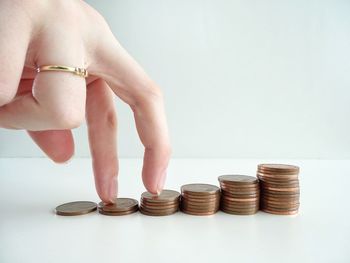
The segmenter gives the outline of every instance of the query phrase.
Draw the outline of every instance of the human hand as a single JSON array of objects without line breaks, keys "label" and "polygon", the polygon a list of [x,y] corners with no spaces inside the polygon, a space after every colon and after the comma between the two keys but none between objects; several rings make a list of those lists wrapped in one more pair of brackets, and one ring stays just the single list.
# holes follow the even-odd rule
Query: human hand
[{"label": "human hand", "polygon": [[[171,152],[162,95],[158,87],[116,40],[102,16],[85,2],[77,0],[41,1],[2,0],[0,4],[0,127],[12,129],[25,129],[42,150],[54,161],[60,163],[69,160],[74,155],[74,144],[71,129],[80,126],[86,117],[96,188],[101,199],[105,202],[112,202],[117,192],[118,159],[116,147],[116,137],[117,122],[113,94],[115,94],[130,106],[133,112],[138,133],[145,148],[142,175],[143,182],[147,190],[152,193],[159,193],[162,189]],[[36,72],[36,68],[45,65],[62,65],[87,68],[90,76],[85,79],[80,76],[65,72]]]}]

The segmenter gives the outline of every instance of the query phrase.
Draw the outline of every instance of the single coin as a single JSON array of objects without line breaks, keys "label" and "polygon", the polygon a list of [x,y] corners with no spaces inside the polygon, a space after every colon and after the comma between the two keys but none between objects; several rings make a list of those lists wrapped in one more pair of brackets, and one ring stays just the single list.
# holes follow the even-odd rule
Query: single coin
[{"label": "single coin", "polygon": [[172,211],[175,211],[179,209],[179,207],[164,208],[162,209],[146,207],[141,204],[140,208],[148,212],[157,213]]},{"label": "single coin", "polygon": [[98,211],[99,213],[103,215],[114,216],[119,216],[128,215],[134,213],[138,211],[138,207],[132,210],[120,212],[109,212],[102,210],[104,209],[99,208]]},{"label": "single coin", "polygon": [[219,182],[221,183],[237,185],[247,185],[256,184],[258,183],[258,179],[256,177],[244,175],[222,175],[218,177]]},{"label": "single coin", "polygon": [[149,205],[142,203],[141,204],[142,207],[147,208],[153,210],[158,210],[173,209],[178,209],[179,205],[179,203],[174,205],[159,206]]},{"label": "single coin", "polygon": [[272,204],[262,203],[260,206],[260,207],[272,209],[270,210],[284,210],[288,211],[289,210],[295,210],[299,208],[299,204],[295,205],[285,205],[287,206],[282,205],[278,205]]},{"label": "single coin", "polygon": [[261,198],[233,198],[223,197],[221,200],[221,202],[238,203],[242,204],[253,203],[258,203],[260,199]]},{"label": "single coin", "polygon": [[164,212],[157,212],[157,213],[146,211],[148,210],[144,210],[141,206],[140,208],[140,212],[145,215],[150,216],[164,216],[171,215],[177,212],[179,211],[177,210],[172,210]]},{"label": "single coin", "polygon": [[272,206],[264,204],[261,204],[261,209],[267,209],[277,211],[291,211],[298,210],[299,208],[299,204],[298,206],[288,207],[280,207]]},{"label": "single coin", "polygon": [[258,211],[258,209],[247,212],[243,212],[235,211],[227,209],[221,209],[221,211],[229,214],[238,215],[252,215],[257,213]]},{"label": "single coin", "polygon": [[251,192],[255,192],[259,190],[259,185],[257,184],[256,186],[252,187],[233,187],[229,186],[231,187],[224,186],[222,185],[221,187],[222,191],[231,192],[235,192],[239,193],[244,192],[242,193],[247,192],[247,193]]},{"label": "single coin", "polygon": [[236,206],[240,206],[244,207],[249,206],[255,206],[260,204],[259,200],[251,202],[240,202],[225,200],[225,199],[221,201],[221,204]]},{"label": "single coin", "polygon": [[194,195],[186,193],[182,193],[181,198],[182,199],[194,200],[203,201],[213,201],[219,199],[221,194],[219,192],[215,194],[201,195]]},{"label": "single coin", "polygon": [[176,191],[172,190],[163,190],[160,195],[154,195],[148,192],[146,192],[142,193],[141,198],[150,202],[170,202],[177,201],[180,197],[180,193]]},{"label": "single coin", "polygon": [[267,213],[275,214],[280,215],[294,215],[298,214],[298,210],[290,211],[279,211],[267,209],[268,208],[265,208],[261,209],[261,210]]},{"label": "single coin", "polygon": [[106,204],[102,202],[100,202],[98,206],[104,211],[107,212],[123,212],[133,210],[138,207],[138,201],[134,199],[128,198],[115,198],[113,204]]},{"label": "single coin", "polygon": [[236,194],[223,194],[221,198],[222,199],[227,198],[225,197],[238,198],[242,199],[249,198],[259,198],[260,194],[259,193],[255,194],[238,194],[234,193]]},{"label": "single coin", "polygon": [[268,192],[262,191],[260,198],[263,199],[274,198],[282,200],[290,200],[299,199],[300,197],[300,193],[294,193],[276,192]]},{"label": "single coin", "polygon": [[263,173],[265,174],[259,173],[257,173],[258,178],[262,180],[269,181],[284,182],[288,182],[288,181],[292,182],[293,181],[297,181],[299,177],[298,174],[291,175],[273,174],[274,175],[270,174]]},{"label": "single coin", "polygon": [[289,203],[295,202],[293,203],[299,202],[300,197],[288,198],[279,198],[266,196],[263,198],[261,198],[261,202],[263,200],[267,201],[278,202],[291,202]]},{"label": "single coin", "polygon": [[68,216],[73,216],[86,214],[95,211],[97,208],[97,204],[93,202],[87,201],[77,201],[73,202],[67,203],[57,206],[55,210],[55,211],[57,215]]},{"label": "single coin", "polygon": [[267,176],[259,174],[257,174],[260,183],[263,182],[269,183],[284,184],[291,184],[300,182],[298,177],[289,177],[273,176]]},{"label": "single coin", "polygon": [[288,188],[300,188],[300,187],[299,183],[287,184],[270,183],[261,182],[260,184],[261,188],[267,188],[265,187],[275,188],[279,188],[283,189]]},{"label": "single coin", "polygon": [[141,203],[147,206],[155,206],[157,207],[162,206],[160,207],[167,206],[175,206],[179,204],[180,203],[180,199],[176,200],[177,201],[165,202],[153,202],[146,199],[142,199],[141,197]]},{"label": "single coin", "polygon": [[[286,187],[275,186],[267,185],[261,185],[261,190],[279,191],[289,191],[300,190],[300,187],[299,186],[293,187],[294,186]],[[278,190],[275,190],[276,189]]]},{"label": "single coin", "polygon": [[217,194],[220,192],[220,188],[214,185],[206,184],[186,184],[181,187],[181,192],[193,195],[202,195],[213,194]]},{"label": "single coin", "polygon": [[283,172],[299,172],[299,170],[300,170],[298,166],[286,164],[259,164],[258,167],[259,170],[267,170]]},{"label": "single coin", "polygon": [[181,206],[181,208],[197,210],[213,210],[219,207],[220,204],[219,203],[212,205],[206,205],[202,206],[189,204],[185,203],[182,203]]},{"label": "single coin", "polygon": [[190,215],[203,216],[207,216],[212,215],[216,213],[217,213],[218,210],[212,211],[203,212],[199,212],[187,210],[181,210],[182,212]]},{"label": "single coin", "polygon": [[220,198],[219,197],[215,198],[209,198],[211,199],[203,198],[202,199],[196,198],[191,198],[184,196],[182,196],[181,201],[181,202],[185,202],[202,203],[214,203],[220,200]]},{"label": "single coin", "polygon": [[252,207],[235,207],[225,206],[221,206],[220,209],[235,211],[244,212],[250,212],[258,210],[259,208],[258,206]]}]

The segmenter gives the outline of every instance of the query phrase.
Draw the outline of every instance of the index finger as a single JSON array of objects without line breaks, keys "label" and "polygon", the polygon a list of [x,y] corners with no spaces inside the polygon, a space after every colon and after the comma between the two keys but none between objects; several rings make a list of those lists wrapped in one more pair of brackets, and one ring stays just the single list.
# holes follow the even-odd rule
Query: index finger
[{"label": "index finger", "polygon": [[96,53],[99,63],[90,66],[88,71],[103,78],[113,90],[116,95],[129,105],[133,111],[137,130],[140,138],[145,148],[142,174],[143,182],[147,190],[152,193],[159,194],[164,186],[166,171],[169,161],[171,153],[167,124],[164,107],[164,101],[163,96],[159,88],[148,76],[140,66],[126,51],[118,42],[110,31],[106,30],[98,47]]}]

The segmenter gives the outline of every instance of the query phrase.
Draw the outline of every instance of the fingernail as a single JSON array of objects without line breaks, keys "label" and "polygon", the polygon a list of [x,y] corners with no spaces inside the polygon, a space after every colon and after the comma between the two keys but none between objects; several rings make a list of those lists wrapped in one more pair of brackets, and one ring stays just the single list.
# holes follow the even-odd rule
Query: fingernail
[{"label": "fingernail", "polygon": [[157,195],[160,195],[164,187],[167,175],[167,171],[166,171],[160,176],[157,186]]}]

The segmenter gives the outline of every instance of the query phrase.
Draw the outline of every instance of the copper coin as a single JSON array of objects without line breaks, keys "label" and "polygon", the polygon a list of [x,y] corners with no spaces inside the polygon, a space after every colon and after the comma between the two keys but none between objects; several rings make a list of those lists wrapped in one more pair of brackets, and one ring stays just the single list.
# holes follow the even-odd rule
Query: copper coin
[{"label": "copper coin", "polygon": [[249,207],[233,207],[224,205],[219,208],[222,210],[230,210],[235,211],[248,212],[256,210],[260,209],[259,208],[259,206]]},{"label": "copper coin", "polygon": [[239,203],[243,203],[241,204],[248,203],[258,203],[260,199],[261,198],[233,198],[223,197],[221,200],[221,202]]},{"label": "copper coin", "polygon": [[215,214],[218,210],[213,211],[201,212],[192,211],[186,210],[181,210],[182,212],[190,215],[203,216],[207,216]]},{"label": "copper coin", "polygon": [[253,191],[232,191],[222,190],[222,194],[220,195],[224,196],[222,195],[231,196],[247,196],[251,195],[251,196],[255,195],[259,195],[260,191],[260,189],[257,189]]},{"label": "copper coin", "polygon": [[104,209],[99,208],[98,211],[101,214],[111,216],[119,216],[128,215],[134,213],[138,211],[138,207],[131,210],[120,212],[109,212],[102,210]]},{"label": "copper coin", "polygon": [[204,199],[192,199],[183,197],[181,200],[181,202],[187,202],[199,204],[210,204],[215,203],[220,201],[220,198],[212,199],[208,200]]},{"label": "copper coin", "polygon": [[220,185],[221,188],[229,188],[238,189],[236,188],[241,189],[247,189],[258,188],[259,186],[259,182],[252,184],[230,184],[223,182],[221,182]]},{"label": "copper coin", "polygon": [[286,211],[295,210],[299,208],[299,203],[298,205],[288,206],[273,205],[265,204],[261,204],[260,207],[265,208],[267,208],[273,210],[279,210],[277,211],[281,210]]},{"label": "copper coin", "polygon": [[299,208],[299,204],[298,206],[288,207],[280,207],[272,206],[264,204],[261,204],[261,209],[267,209],[277,211],[291,211],[298,210]]},{"label": "copper coin", "polygon": [[242,212],[236,211],[225,209],[221,209],[221,211],[222,211],[229,214],[240,215],[252,215],[257,213],[259,211],[257,210],[258,209],[254,210],[247,212]]},{"label": "copper coin", "polygon": [[258,183],[256,186],[252,187],[238,187],[240,186],[236,187],[235,185],[235,187],[223,185],[221,185],[221,189],[228,192],[252,192],[256,191],[260,188]]},{"label": "copper coin", "polygon": [[217,194],[220,192],[220,188],[214,185],[206,184],[186,184],[181,187],[181,191],[182,193],[186,193],[192,195],[200,195],[198,196],[212,194]]},{"label": "copper coin", "polygon": [[202,201],[212,201],[216,200],[220,198],[220,193],[208,195],[192,195],[185,193],[184,192],[181,196],[181,199],[195,200]]},{"label": "copper coin", "polygon": [[293,188],[277,188],[269,187],[265,187],[264,190],[274,191],[279,192],[297,192],[299,191],[299,187]]},{"label": "copper coin", "polygon": [[261,210],[267,213],[275,214],[280,215],[294,215],[298,214],[298,210],[290,211],[279,211],[267,209],[268,208],[265,208],[261,209]]},{"label": "copper coin", "polygon": [[226,210],[236,211],[243,212],[249,212],[258,210],[259,208],[258,206],[252,207],[233,207],[225,206],[221,206],[220,209],[223,210],[223,209]]},{"label": "copper coin", "polygon": [[176,204],[163,206],[163,205],[160,206],[148,205],[144,203],[141,203],[141,205],[143,208],[147,208],[153,210],[158,210],[173,209],[177,209],[179,207],[179,203]]},{"label": "copper coin", "polygon": [[205,210],[216,209],[220,205],[219,203],[211,205],[195,205],[186,203],[182,203],[181,206],[182,208],[191,209],[196,209]]},{"label": "copper coin", "polygon": [[282,172],[299,172],[299,170],[300,170],[298,166],[286,164],[259,164],[258,167],[259,170],[268,170]]},{"label": "copper coin", "polygon": [[288,185],[299,184],[299,178],[290,178],[272,177],[264,177],[258,174],[259,180],[260,185],[264,183],[279,184],[286,184]]},{"label": "copper coin", "polygon": [[171,206],[178,205],[180,203],[180,199],[176,200],[177,201],[165,202],[153,202],[146,199],[142,199],[141,197],[141,203],[146,205],[149,206]]},{"label": "copper coin", "polygon": [[258,203],[260,199],[261,198],[257,198],[243,199],[235,199],[227,198],[223,198],[222,197],[221,202],[238,203],[241,204],[254,203]]},{"label": "copper coin", "polygon": [[141,204],[140,208],[148,212],[158,213],[171,211],[175,211],[179,209],[179,207],[163,208],[164,209],[154,208],[146,207]]},{"label": "copper coin", "polygon": [[148,192],[146,192],[142,193],[141,198],[150,202],[168,202],[177,201],[180,197],[180,193],[176,191],[170,190],[163,190],[160,195],[154,195]]},{"label": "copper coin", "polygon": [[273,175],[265,174],[258,173],[257,175],[260,180],[270,181],[283,182],[290,182],[297,181],[299,177],[298,175],[285,175],[277,174]]},{"label": "copper coin", "polygon": [[159,211],[155,213],[156,212],[150,212],[146,210],[144,210],[141,206],[140,208],[140,212],[145,215],[152,216],[164,216],[171,215],[179,211],[177,210],[172,210],[159,212]]},{"label": "copper coin", "polygon": [[300,187],[299,180],[291,181],[282,182],[278,182],[262,180],[260,182],[260,186],[264,186],[279,187]]},{"label": "copper coin", "polygon": [[223,199],[227,197],[235,198],[239,198],[243,199],[248,198],[259,198],[260,196],[260,194],[249,195],[245,195],[241,194],[242,195],[234,194],[225,194],[223,195],[222,195],[221,199]]},{"label": "copper coin", "polygon": [[243,185],[247,185],[256,184],[258,183],[258,179],[256,177],[244,175],[222,175],[218,177],[218,179],[220,183],[223,182],[226,184]]},{"label": "copper coin", "polygon": [[102,202],[100,202],[98,206],[104,211],[107,212],[123,212],[133,210],[138,207],[138,201],[134,199],[128,198],[115,198],[113,204],[106,204]]},{"label": "copper coin", "polygon": [[260,199],[262,200],[276,202],[299,202],[299,197],[293,198],[280,198],[266,197],[266,196],[263,198]]},{"label": "copper coin", "polygon": [[256,205],[260,203],[259,200],[246,202],[240,202],[227,200],[223,199],[221,202],[221,204],[235,205],[240,206],[252,206]]},{"label": "copper coin", "polygon": [[265,192],[264,190],[261,194],[260,199],[263,199],[268,197],[281,199],[293,199],[300,198],[300,193],[296,193],[278,192]]},{"label": "copper coin", "polygon": [[95,211],[97,208],[97,204],[93,202],[87,201],[77,201],[73,202],[67,203],[57,206],[55,210],[55,211],[57,215],[68,216],[73,216],[86,214]]}]

